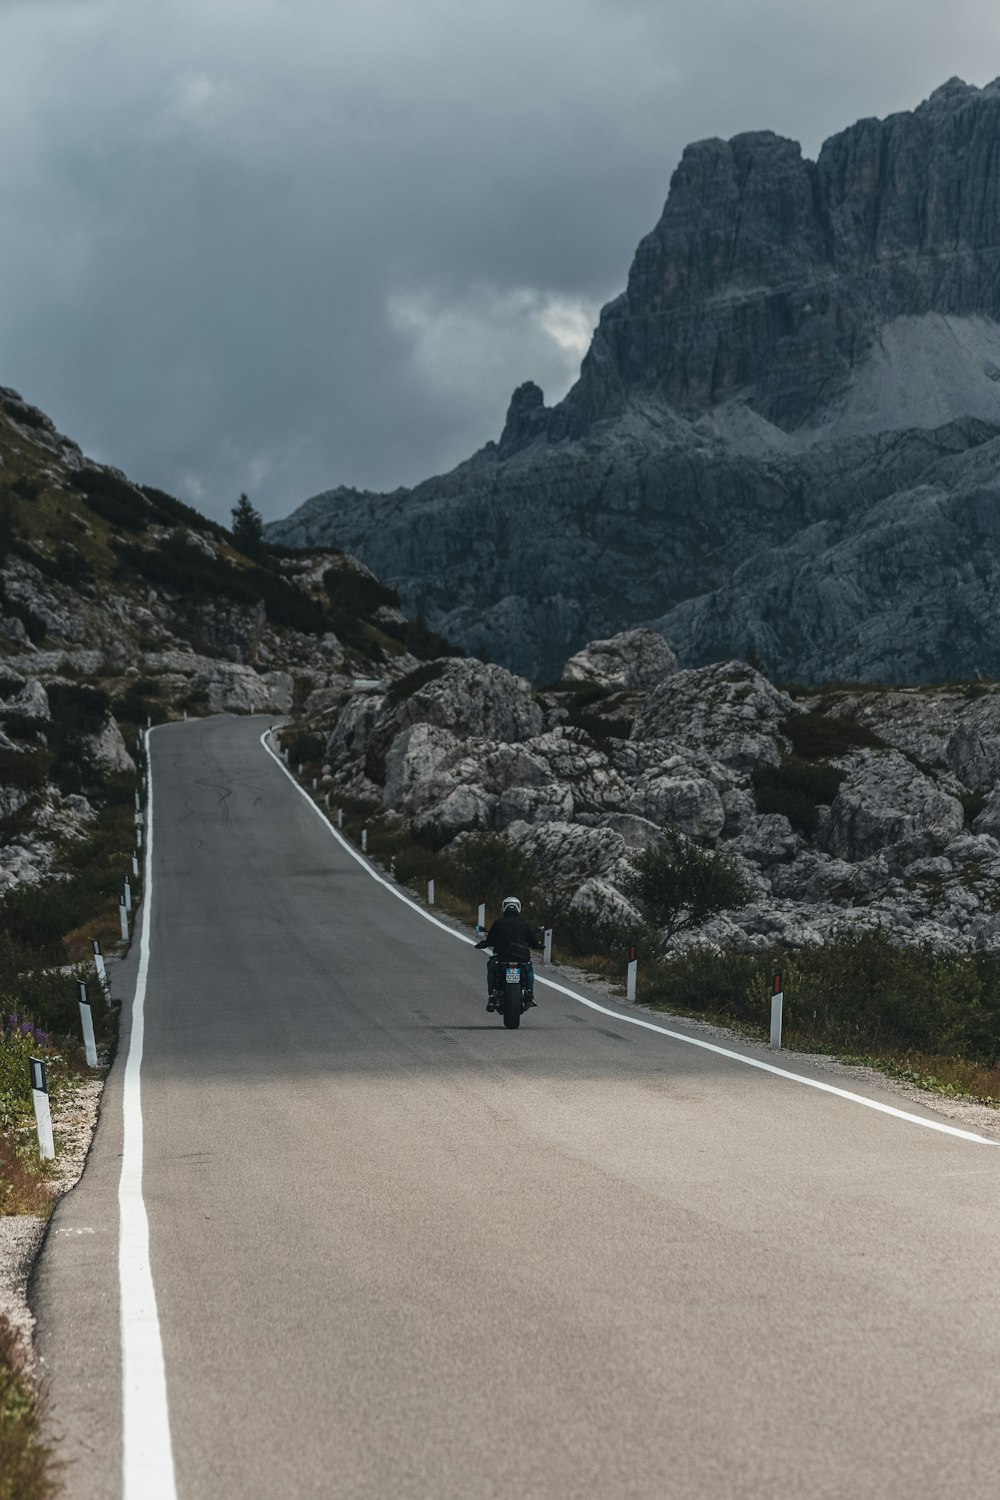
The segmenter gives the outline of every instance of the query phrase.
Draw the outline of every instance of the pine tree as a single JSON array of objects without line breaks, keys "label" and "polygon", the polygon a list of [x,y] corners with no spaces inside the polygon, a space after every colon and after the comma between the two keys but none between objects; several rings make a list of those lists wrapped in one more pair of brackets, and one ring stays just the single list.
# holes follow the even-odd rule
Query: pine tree
[{"label": "pine tree", "polygon": [[249,556],[256,557],[262,553],[264,546],[263,518],[253,506],[245,493],[241,493],[238,504],[232,510],[232,534],[237,547]]}]

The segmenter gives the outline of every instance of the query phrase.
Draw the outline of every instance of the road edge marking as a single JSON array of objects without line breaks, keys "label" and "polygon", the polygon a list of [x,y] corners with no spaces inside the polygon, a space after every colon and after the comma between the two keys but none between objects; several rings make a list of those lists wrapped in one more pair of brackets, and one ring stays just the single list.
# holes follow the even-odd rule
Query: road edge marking
[{"label": "road edge marking", "polygon": [[176,1500],[177,1494],[169,1422],[164,1354],[150,1258],[150,1229],[143,1194],[143,1125],[140,1078],[144,1043],[144,1011],[150,952],[153,876],[152,871],[154,782],[149,744],[149,729],[146,738],[148,779],[140,956],[131,1016],[131,1027],[123,1084],[123,1142],[119,1195],[119,1279],[122,1380],[122,1472],[123,1500]]},{"label": "road edge marking", "polygon": [[[998,1147],[999,1141],[941,1122],[926,1119],[899,1108],[805,1076],[704,1040],[674,1031],[650,1021],[620,1013],[586,997],[563,985],[536,973],[536,981],[580,1004],[623,1023],[653,1032],[770,1074],[832,1095],[913,1124],[977,1144]],[[377,883],[425,919],[454,938],[474,947],[474,940],[437,919],[373,869],[334,826],[308,792],[303,788],[266,741],[272,732],[269,728],[260,737],[261,745],[324,824],[335,839]]]}]

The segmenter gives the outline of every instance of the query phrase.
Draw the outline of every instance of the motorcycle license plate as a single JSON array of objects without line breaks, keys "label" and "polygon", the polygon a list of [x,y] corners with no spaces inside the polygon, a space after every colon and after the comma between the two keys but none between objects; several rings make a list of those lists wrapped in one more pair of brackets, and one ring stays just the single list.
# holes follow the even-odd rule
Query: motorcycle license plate
[{"label": "motorcycle license plate", "polygon": [[521,971],[519,967],[509,966],[506,969],[506,983],[520,983],[521,977]]}]

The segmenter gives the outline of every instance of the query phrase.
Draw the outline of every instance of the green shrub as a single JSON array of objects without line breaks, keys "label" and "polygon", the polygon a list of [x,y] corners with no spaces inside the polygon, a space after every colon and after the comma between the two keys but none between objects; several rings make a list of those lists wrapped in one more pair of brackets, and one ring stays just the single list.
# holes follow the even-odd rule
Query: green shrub
[{"label": "green shrub", "polygon": [[299,762],[312,764],[321,763],[325,754],[326,736],[316,731],[290,728],[283,731],[281,737],[281,748],[288,751],[289,765],[294,769]]},{"label": "green shrub", "polygon": [[971,827],[975,819],[984,809],[988,800],[988,795],[983,792],[968,792],[958,794],[964,811],[964,824],[966,828]]},{"label": "green shrub", "polygon": [[50,773],[52,758],[48,751],[20,752],[0,749],[0,785],[13,786],[28,792],[38,791],[45,785]]},{"label": "green shrub", "polygon": [[203,515],[194,508],[178,500],[168,493],[151,486],[143,485],[140,488],[147,501],[155,519],[169,525],[182,524],[195,531],[207,532],[222,541],[232,540],[225,527]]},{"label": "green shrub", "polygon": [[121,722],[136,726],[145,726],[148,718],[157,713],[159,708],[157,696],[158,684],[155,679],[139,677],[131,681],[125,691],[113,701],[113,710],[116,718]]},{"label": "green shrub", "polygon": [[726,857],[703,848],[678,830],[666,831],[664,846],[647,848],[632,860],[632,873],[619,882],[620,889],[635,904],[649,924],[662,932],[667,941],[678,932],[700,925],[717,912],[745,906],[751,897],[752,889],[736,866]]},{"label": "green shrub", "polygon": [[157,586],[199,601],[215,596],[221,596],[242,604],[253,605],[263,601],[267,616],[274,622],[307,634],[323,634],[334,627],[324,610],[302,590],[263,567],[237,568],[222,557],[210,557],[177,534],[164,539],[155,547],[145,548],[122,542],[113,543],[114,548],[128,571],[138,573]]},{"label": "green shrub", "polygon": [[20,1117],[31,1114],[32,1104],[29,1058],[50,1050],[52,1040],[49,1034],[29,1019],[4,1006],[0,1010],[0,1129],[8,1130]]},{"label": "green shrub", "polygon": [[498,834],[486,833],[466,837],[455,850],[442,855],[440,861],[441,878],[456,895],[476,905],[484,898],[490,913],[498,915],[503,897],[512,894],[518,895],[524,905],[535,904],[539,901],[537,873],[531,861],[514,843]]},{"label": "green shrub", "polygon": [[146,532],[149,508],[145,498],[132,486],[112,473],[86,466],[69,475],[69,484],[81,493],[84,503],[97,515],[114,527],[137,533]]},{"label": "green shrub", "polygon": [[334,610],[351,617],[370,616],[381,606],[399,607],[400,597],[397,591],[366,575],[349,568],[330,568],[323,574],[323,584]]},{"label": "green shrub", "polygon": [[848,717],[829,716],[820,712],[805,712],[789,717],[780,724],[781,733],[791,741],[794,755],[809,760],[819,760],[842,756],[860,748],[885,748],[885,742],[880,736],[858,720]]},{"label": "green shrub", "polygon": [[899,1052],[961,1057],[991,1067],[1000,1062],[1000,958],[991,954],[946,955],[927,948],[897,948],[881,929],[854,932],[827,944],[816,944],[766,957],[693,948],[645,967],[640,998],[657,1006],[730,1016],[763,1029],[768,1023],[773,965],[784,971],[786,1033],[804,1041],[861,1054],[892,1048]]},{"label": "green shrub", "polygon": [[443,676],[449,665],[449,658],[440,658],[423,664],[390,685],[386,699],[391,706],[404,702],[425,686]]},{"label": "green shrub", "polygon": [[378,629],[391,638],[400,642],[407,651],[422,661],[444,657],[465,657],[465,651],[428,627],[419,616],[416,621],[392,622],[379,622]]},{"label": "green shrub", "polygon": [[792,826],[810,837],[818,827],[818,807],[832,803],[846,774],[843,770],[825,763],[810,761],[792,754],[777,767],[765,765],[754,770],[752,781],[757,809],[761,813],[776,813],[786,815]]}]

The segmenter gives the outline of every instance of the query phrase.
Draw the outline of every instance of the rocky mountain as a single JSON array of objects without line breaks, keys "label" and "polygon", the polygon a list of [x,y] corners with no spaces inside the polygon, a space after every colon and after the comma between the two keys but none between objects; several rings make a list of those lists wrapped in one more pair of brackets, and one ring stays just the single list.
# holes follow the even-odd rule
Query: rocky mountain
[{"label": "rocky mountain", "polygon": [[468,850],[478,836],[499,834],[528,861],[534,883],[563,914],[591,933],[612,923],[634,932],[642,921],[629,896],[636,856],[680,836],[725,855],[744,882],[746,900],[671,938],[672,947],[708,942],[721,948],[765,952],[879,928],[897,945],[930,945],[936,952],[1000,951],[1000,690],[975,683],[934,688],[846,688],[792,697],[747,663],[734,660],[683,670],[657,631],[635,630],[587,646],[570,661],[561,687],[541,693],[503,667],[464,658],[428,663],[390,688],[355,694],[289,730],[335,798],[366,809],[370,838],[386,849],[405,846],[406,838],[448,854]]},{"label": "rocky mountain", "polygon": [[132,484],[117,470],[94,464],[39,411],[10,389],[0,389],[0,890],[46,878],[72,841],[92,825],[94,800],[114,794],[115,777],[136,772],[129,746],[146,720],[222,711],[283,713],[347,696],[360,682],[392,682],[447,645],[402,614],[397,596],[352,556],[328,551],[282,556],[263,547],[252,557],[240,552],[229,532],[161,491]]},{"label": "rocky mountain", "polygon": [[338,489],[314,496],[269,532],[289,547],[335,543],[353,550],[450,638],[541,681],[557,679],[567,657],[589,640],[645,621],[659,627],[687,666],[736,656],[756,660],[782,680],[924,681],[1000,674],[1000,489],[1000,81],[980,90],[953,79],[912,112],[859,122],[826,142],[814,163],[793,142],[766,131],[698,142],[683,153],[660,221],[638,247],[624,293],[604,308],[576,386],[552,409],[530,381],[514,393],[502,436],[447,475],[386,495]]}]

